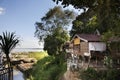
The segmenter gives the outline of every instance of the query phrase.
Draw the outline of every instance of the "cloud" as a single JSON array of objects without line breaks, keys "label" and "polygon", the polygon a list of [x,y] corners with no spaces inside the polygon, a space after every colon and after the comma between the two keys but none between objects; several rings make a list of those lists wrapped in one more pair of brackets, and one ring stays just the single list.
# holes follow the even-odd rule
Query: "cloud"
[{"label": "cloud", "polygon": [[1,7],[0,8],[0,15],[2,15],[5,11],[5,9]]}]

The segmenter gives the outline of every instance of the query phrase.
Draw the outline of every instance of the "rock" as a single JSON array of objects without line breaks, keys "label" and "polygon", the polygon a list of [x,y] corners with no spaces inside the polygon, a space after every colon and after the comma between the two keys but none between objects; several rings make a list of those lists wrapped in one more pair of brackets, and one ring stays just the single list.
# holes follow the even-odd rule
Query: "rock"
[{"label": "rock", "polygon": [[20,64],[16,67],[21,71],[24,72],[32,68],[34,63],[22,63],[24,64]]},{"label": "rock", "polygon": [[22,59],[24,63],[36,63],[38,61],[34,58],[26,58]]}]

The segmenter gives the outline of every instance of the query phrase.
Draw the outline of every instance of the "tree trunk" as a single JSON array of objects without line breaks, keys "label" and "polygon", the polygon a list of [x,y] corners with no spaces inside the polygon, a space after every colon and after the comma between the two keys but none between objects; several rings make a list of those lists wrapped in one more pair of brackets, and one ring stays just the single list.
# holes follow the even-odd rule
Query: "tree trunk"
[{"label": "tree trunk", "polygon": [[6,55],[8,67],[11,67],[11,63],[9,55]]},{"label": "tree trunk", "polygon": [[11,74],[11,69],[10,71],[11,67],[11,63],[9,55],[6,55],[8,67],[8,80],[11,80],[12,75]]}]

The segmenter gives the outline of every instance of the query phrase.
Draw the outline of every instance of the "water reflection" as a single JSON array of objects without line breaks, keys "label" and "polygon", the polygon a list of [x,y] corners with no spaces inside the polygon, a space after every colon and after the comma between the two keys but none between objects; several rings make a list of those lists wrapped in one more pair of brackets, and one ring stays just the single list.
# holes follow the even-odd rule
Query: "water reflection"
[{"label": "water reflection", "polygon": [[14,69],[13,75],[14,73],[13,80],[24,80],[23,75],[23,73],[18,70]]}]

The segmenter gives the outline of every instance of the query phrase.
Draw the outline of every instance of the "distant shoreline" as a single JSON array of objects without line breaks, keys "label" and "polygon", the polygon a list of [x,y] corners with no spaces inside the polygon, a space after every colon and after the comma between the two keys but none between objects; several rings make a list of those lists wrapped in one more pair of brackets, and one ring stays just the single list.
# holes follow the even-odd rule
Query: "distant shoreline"
[{"label": "distant shoreline", "polygon": [[44,49],[42,48],[14,48],[17,49]]},{"label": "distant shoreline", "polygon": [[12,50],[13,54],[15,52],[39,52],[44,51],[43,48],[16,48]]}]

